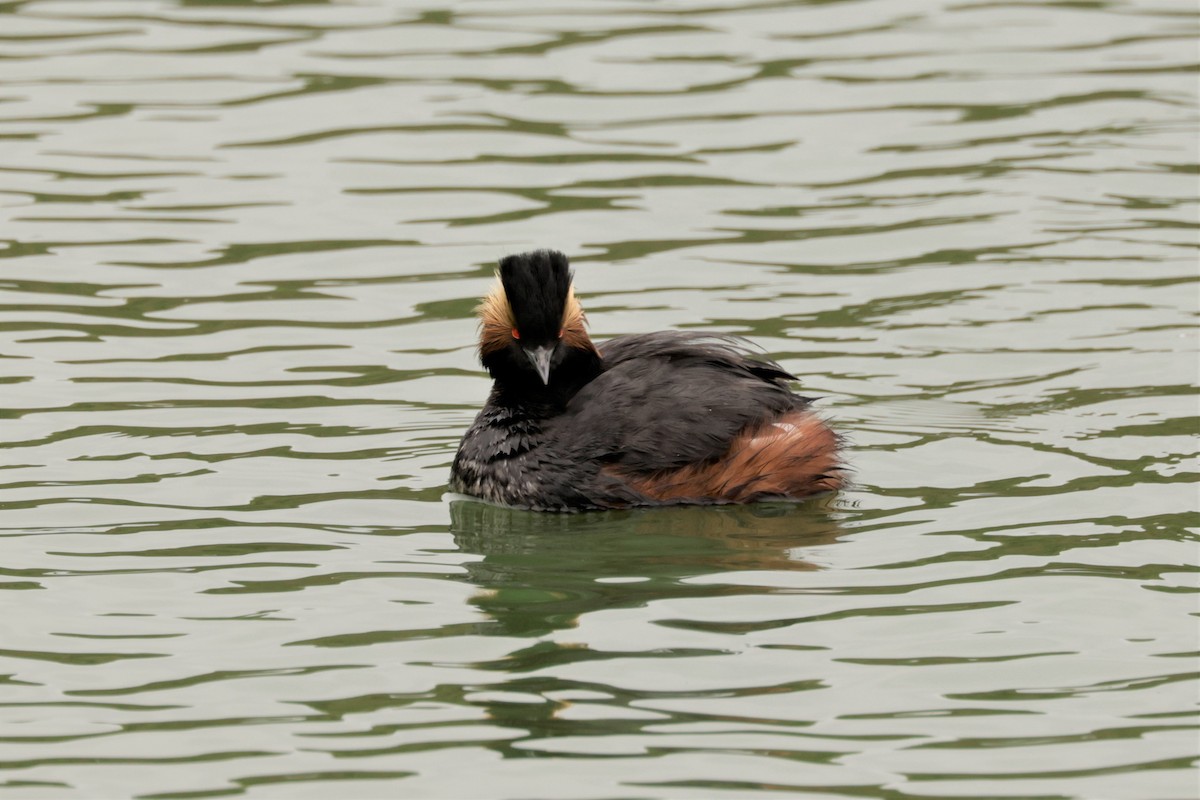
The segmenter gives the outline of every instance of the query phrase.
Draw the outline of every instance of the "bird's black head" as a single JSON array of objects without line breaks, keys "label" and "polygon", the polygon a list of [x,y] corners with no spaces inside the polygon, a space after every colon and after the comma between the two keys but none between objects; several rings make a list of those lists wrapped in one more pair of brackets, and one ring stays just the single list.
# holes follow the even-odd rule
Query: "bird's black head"
[{"label": "bird's black head", "polygon": [[507,256],[499,261],[499,277],[511,308],[517,333],[522,341],[545,343],[558,339],[562,331],[564,311],[571,291],[572,276],[567,258],[559,251],[537,250],[531,252]]},{"label": "bird's black head", "polygon": [[538,250],[504,257],[499,263],[499,284],[479,307],[481,322],[480,359],[501,388],[520,401],[562,403],[600,372],[600,358],[586,332],[584,315],[572,290],[572,275],[567,258],[560,251]]}]

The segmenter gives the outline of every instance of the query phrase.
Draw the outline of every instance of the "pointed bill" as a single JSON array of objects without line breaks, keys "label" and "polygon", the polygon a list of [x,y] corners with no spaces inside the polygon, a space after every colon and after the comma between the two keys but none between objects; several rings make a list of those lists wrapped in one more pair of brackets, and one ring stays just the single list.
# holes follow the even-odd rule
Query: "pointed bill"
[{"label": "pointed bill", "polygon": [[550,372],[550,364],[553,351],[552,347],[543,345],[535,348],[525,349],[525,353],[536,369],[544,384],[548,385]]}]

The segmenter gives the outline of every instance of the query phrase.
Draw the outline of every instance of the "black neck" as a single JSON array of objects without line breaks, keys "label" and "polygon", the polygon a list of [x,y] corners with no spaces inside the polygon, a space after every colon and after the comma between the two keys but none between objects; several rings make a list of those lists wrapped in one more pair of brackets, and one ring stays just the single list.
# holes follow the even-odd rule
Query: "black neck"
[{"label": "black neck", "polygon": [[560,413],[575,394],[604,370],[599,357],[594,351],[572,349],[564,360],[553,369],[549,384],[544,384],[537,375],[522,365],[514,365],[508,358],[500,358],[485,364],[494,378],[493,402],[516,409],[534,417],[545,417]]}]

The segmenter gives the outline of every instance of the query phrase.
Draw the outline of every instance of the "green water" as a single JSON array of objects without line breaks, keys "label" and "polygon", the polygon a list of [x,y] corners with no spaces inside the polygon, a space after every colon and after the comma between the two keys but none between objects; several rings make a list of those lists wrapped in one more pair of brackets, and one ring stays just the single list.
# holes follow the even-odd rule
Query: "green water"
[{"label": "green water", "polygon": [[[0,640],[0,798],[380,797],[593,800],[660,798],[1078,798],[1184,800],[1197,796],[1197,412],[1197,9],[1188,2],[566,0],[562,2],[15,0],[0,3]],[[552,516],[497,509],[445,494],[454,447],[489,389],[474,359],[472,311],[500,255],[541,246],[569,253],[594,337],[689,327],[748,335],[791,370],[851,444],[852,490],[802,505]]]}]

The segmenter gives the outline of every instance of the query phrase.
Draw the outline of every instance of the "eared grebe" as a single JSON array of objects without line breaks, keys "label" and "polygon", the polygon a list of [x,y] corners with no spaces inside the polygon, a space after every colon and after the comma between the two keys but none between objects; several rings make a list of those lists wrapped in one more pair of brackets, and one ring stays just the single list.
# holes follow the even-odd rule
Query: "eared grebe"
[{"label": "eared grebe", "polygon": [[479,357],[495,382],[490,396],[460,444],[452,469],[451,489],[496,503],[538,510],[565,511],[683,503],[743,503],[767,499],[792,499],[838,489],[842,484],[837,435],[809,408],[811,400],[791,392],[786,383],[795,378],[773,362],[753,356],[739,340],[719,335],[669,331],[618,337],[597,346],[588,336],[566,256],[556,251],[540,250],[501,259],[498,284],[478,308],[481,323]]}]

